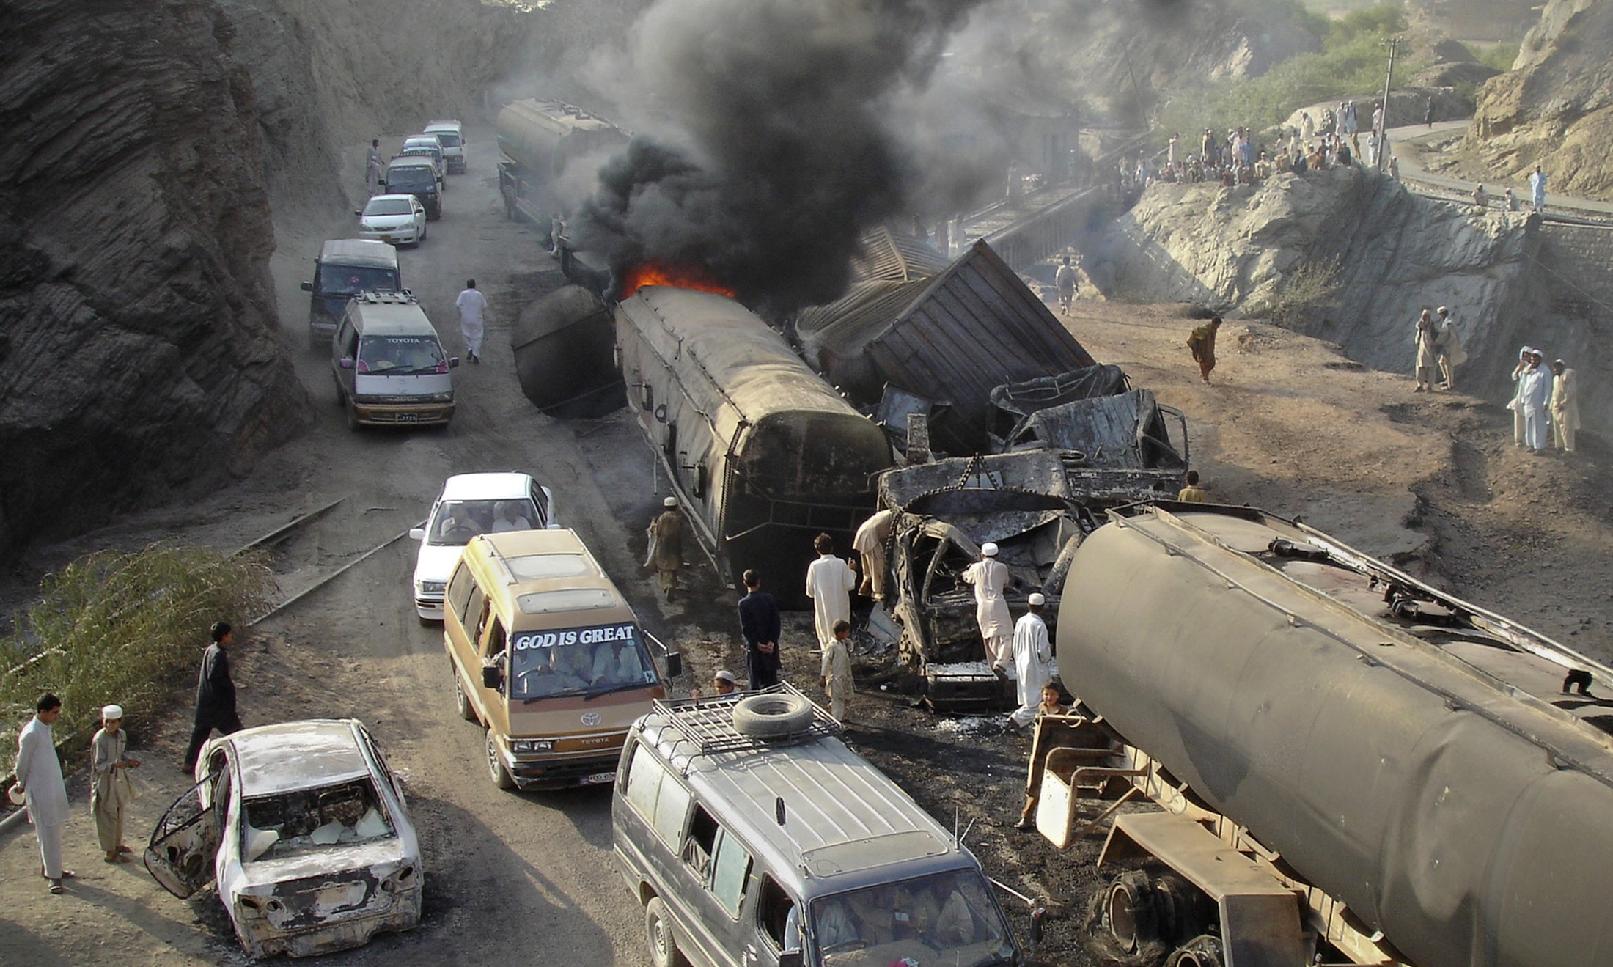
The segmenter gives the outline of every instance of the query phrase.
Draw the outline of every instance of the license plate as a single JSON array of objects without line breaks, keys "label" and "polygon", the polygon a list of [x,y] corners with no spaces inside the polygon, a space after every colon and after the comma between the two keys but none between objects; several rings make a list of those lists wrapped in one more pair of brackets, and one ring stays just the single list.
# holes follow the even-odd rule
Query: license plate
[{"label": "license plate", "polygon": [[613,783],[615,779],[615,771],[590,774],[584,780],[584,784],[606,784]]},{"label": "license plate", "polygon": [[396,416],[396,421],[407,423],[418,422],[420,418],[419,414],[411,413],[401,413]]}]

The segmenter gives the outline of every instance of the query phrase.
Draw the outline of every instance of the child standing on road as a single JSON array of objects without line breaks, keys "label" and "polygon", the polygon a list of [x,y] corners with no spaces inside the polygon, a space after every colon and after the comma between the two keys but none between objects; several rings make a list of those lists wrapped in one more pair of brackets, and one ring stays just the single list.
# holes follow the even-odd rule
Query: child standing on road
[{"label": "child standing on road", "polygon": [[820,685],[829,695],[831,706],[831,714],[837,721],[848,722],[846,702],[852,691],[853,682],[849,648],[851,628],[849,621],[841,619],[832,626],[833,639],[824,644],[820,680]]},{"label": "child standing on road", "polygon": [[134,798],[133,785],[127,769],[139,767],[140,761],[127,756],[127,734],[122,731],[123,709],[117,705],[107,705],[102,710],[102,728],[95,733],[92,743],[92,777],[91,804],[99,843],[107,863],[125,862],[125,856],[133,851],[123,843],[125,811],[128,802]]}]

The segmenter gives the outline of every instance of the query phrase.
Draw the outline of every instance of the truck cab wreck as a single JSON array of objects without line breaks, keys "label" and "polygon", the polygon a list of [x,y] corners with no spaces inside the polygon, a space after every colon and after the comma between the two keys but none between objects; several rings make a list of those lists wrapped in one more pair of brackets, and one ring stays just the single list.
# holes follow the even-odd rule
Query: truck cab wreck
[{"label": "truck cab wreck", "polygon": [[250,728],[212,741],[202,750],[196,769],[198,782],[169,808],[157,825],[145,854],[146,868],[163,887],[185,899],[215,882],[240,944],[250,957],[319,955],[365,944],[377,932],[415,927],[421,914],[424,873],[414,827],[405,806],[401,779],[391,773],[372,738],[357,720],[313,720]]},{"label": "truck cab wreck", "polygon": [[1107,833],[1100,864],[1115,876],[1095,899],[1095,946],[1128,962],[1299,967],[1313,963],[1433,967],[1502,964],[1585,967],[1606,962],[1613,926],[1601,912],[1613,873],[1613,749],[1605,701],[1569,688],[1608,680],[1613,671],[1499,615],[1440,591],[1317,530],[1252,509],[1179,504],[1118,510],[1076,550],[1063,595],[1058,660],[1078,704],[1070,715],[1043,716],[1032,750],[1026,788],[1038,831],[1060,849],[1093,832]]}]

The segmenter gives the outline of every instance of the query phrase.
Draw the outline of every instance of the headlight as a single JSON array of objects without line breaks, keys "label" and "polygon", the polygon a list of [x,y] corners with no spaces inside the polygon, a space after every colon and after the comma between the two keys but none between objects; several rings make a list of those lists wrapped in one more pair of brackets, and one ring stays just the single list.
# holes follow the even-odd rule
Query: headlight
[{"label": "headlight", "polygon": [[431,401],[437,403],[448,403],[453,401],[453,395],[452,391],[434,394],[430,397]]},{"label": "headlight", "polygon": [[511,744],[512,751],[516,753],[531,753],[552,751],[554,744],[553,740],[513,740]]},{"label": "headlight", "polygon": [[442,581],[422,581],[418,583],[418,589],[423,593],[440,593],[445,592],[446,582]]}]

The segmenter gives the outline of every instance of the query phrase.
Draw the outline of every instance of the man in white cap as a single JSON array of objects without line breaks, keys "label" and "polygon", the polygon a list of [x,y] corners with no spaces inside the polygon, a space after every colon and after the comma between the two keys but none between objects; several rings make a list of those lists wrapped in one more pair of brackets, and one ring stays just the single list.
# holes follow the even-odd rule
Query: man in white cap
[{"label": "man in white cap", "polygon": [[55,747],[52,727],[61,715],[62,703],[54,694],[45,693],[36,702],[36,714],[20,732],[18,738],[18,756],[15,766],[15,791],[22,794],[30,820],[34,827],[42,858],[41,875],[49,881],[51,894],[64,893],[63,881],[76,875],[63,867],[62,856],[63,833],[68,813],[66,787]]},{"label": "man in white cap", "polygon": [[1045,606],[1045,596],[1037,591],[1028,597],[1029,612],[1018,620],[1013,630],[1013,646],[1019,707],[1011,714],[1010,721],[1014,728],[1023,728],[1034,722],[1042,696],[1042,687],[1051,680],[1051,667],[1052,655],[1047,626],[1041,614]]},{"label": "man in white cap", "polygon": [[92,743],[91,805],[99,843],[107,863],[124,862],[131,849],[122,842],[126,806],[133,798],[133,787],[127,769],[139,767],[140,761],[126,755],[127,735],[122,729],[123,709],[117,705],[108,705],[102,708],[102,728],[95,733]]},{"label": "man in white cap", "polygon": [[1543,365],[1543,353],[1538,350],[1531,350],[1528,360],[1528,366],[1524,371],[1520,380],[1520,400],[1525,422],[1527,448],[1534,454],[1545,454],[1549,448],[1548,412],[1553,382],[1551,374]]},{"label": "man in white cap", "polygon": [[996,559],[1000,550],[994,542],[986,542],[981,549],[981,559],[964,570],[963,579],[973,586],[977,607],[977,620],[985,650],[987,663],[995,669],[1005,669],[1011,659],[1012,617],[1003,595],[1010,582],[1008,568]]},{"label": "man in white cap", "polygon": [[663,501],[664,511],[650,524],[649,537],[651,546],[650,563],[657,573],[661,591],[665,599],[670,602],[674,593],[678,588],[678,578],[683,562],[682,542],[684,523],[676,497],[668,496]]},{"label": "man in white cap", "polygon": [[716,672],[713,678],[713,686],[716,694],[721,695],[731,694],[737,690],[737,680],[734,674],[728,670],[724,669]]},{"label": "man in white cap", "polygon": [[1437,312],[1437,330],[1436,347],[1438,358],[1438,366],[1444,390],[1454,390],[1454,370],[1465,362],[1466,356],[1456,321],[1451,316],[1447,306],[1439,306]]},{"label": "man in white cap", "polygon": [[850,620],[850,593],[858,586],[854,567],[849,560],[843,561],[834,555],[833,540],[828,533],[820,533],[814,539],[814,549],[819,556],[808,567],[805,578],[805,593],[813,602],[815,632],[821,649],[827,649],[835,639],[834,628],[837,622]]},{"label": "man in white cap", "polygon": [[1514,434],[1515,445],[1520,448],[1527,447],[1527,436],[1523,402],[1524,375],[1528,368],[1531,355],[1533,351],[1531,347],[1525,346],[1520,349],[1518,361],[1511,375],[1514,385],[1514,392],[1506,407],[1513,412]]}]

